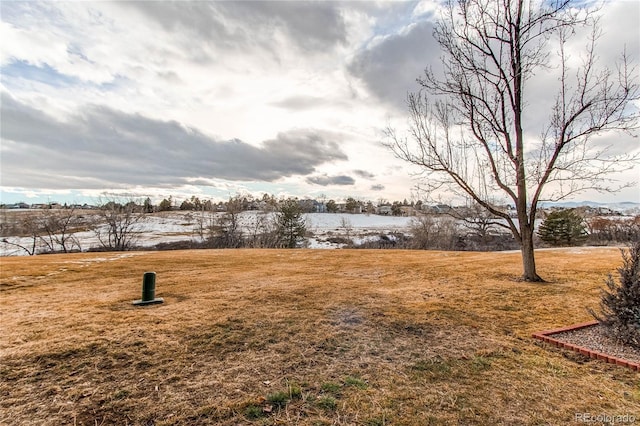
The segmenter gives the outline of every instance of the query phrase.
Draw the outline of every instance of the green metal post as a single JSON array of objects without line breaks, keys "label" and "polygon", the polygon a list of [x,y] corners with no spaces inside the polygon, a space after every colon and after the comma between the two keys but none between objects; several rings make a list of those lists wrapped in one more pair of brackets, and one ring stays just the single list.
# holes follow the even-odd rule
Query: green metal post
[{"label": "green metal post", "polygon": [[155,292],[156,272],[145,272],[143,278],[142,299],[133,302],[134,305],[144,305],[162,303],[165,301],[161,298],[155,298]]},{"label": "green metal post", "polygon": [[150,301],[155,299],[155,284],[156,276],[155,272],[145,272],[143,278],[142,301]]}]

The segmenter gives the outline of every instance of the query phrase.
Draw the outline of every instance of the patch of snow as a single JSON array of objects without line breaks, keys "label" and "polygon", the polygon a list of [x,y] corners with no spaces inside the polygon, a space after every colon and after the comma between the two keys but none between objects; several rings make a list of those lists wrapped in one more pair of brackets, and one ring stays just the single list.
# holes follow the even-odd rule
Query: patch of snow
[{"label": "patch of snow", "polygon": [[[327,238],[339,236],[344,237],[348,235],[356,243],[378,238],[380,234],[408,231],[411,218],[402,217],[356,214],[309,213],[304,215],[308,230],[314,234],[308,241],[307,247],[317,249],[336,249],[345,245],[327,242]],[[214,223],[222,217],[225,213],[173,212],[165,212],[145,216],[143,220],[133,225],[137,236],[136,245],[143,247],[151,247],[161,242],[199,241],[198,228]],[[238,215],[240,229],[246,233],[252,233],[261,222],[273,219],[274,213],[255,211],[245,211]],[[82,251],[100,247],[101,243],[93,231],[87,231],[74,234],[80,245]],[[0,256],[24,256],[28,254],[25,250],[10,244],[0,243]],[[34,244],[31,237],[6,237],[10,242],[30,248]],[[112,258],[102,257],[94,261],[106,261]]]},{"label": "patch of snow", "polygon": [[[304,215],[308,231],[314,234],[307,240],[307,247],[315,249],[334,249],[344,247],[343,243],[332,243],[327,241],[333,237],[350,238],[356,245],[378,239],[382,234],[392,239],[392,234],[397,232],[409,234],[412,217],[406,217],[337,213],[309,213]],[[192,241],[202,241],[197,229],[216,223],[225,213],[179,212],[157,213],[143,216],[145,218],[134,226],[137,236],[136,246],[150,247],[163,242]],[[275,214],[257,211],[247,211],[238,214],[239,229],[250,235],[265,221],[271,221]],[[86,231],[73,234],[79,242],[82,251],[101,247],[100,241],[93,231]],[[28,254],[25,250],[10,244],[0,243],[0,256],[23,256]],[[33,240],[27,237],[5,237],[13,243],[31,248]],[[114,257],[99,257],[94,261],[108,261]],[[575,252],[579,253],[592,247],[577,247]],[[131,252],[118,256],[132,256]]]}]

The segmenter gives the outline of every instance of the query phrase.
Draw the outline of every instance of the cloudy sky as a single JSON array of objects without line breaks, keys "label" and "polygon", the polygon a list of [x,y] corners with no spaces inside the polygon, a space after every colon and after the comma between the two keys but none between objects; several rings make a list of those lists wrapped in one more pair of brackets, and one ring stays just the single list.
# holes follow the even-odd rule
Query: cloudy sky
[{"label": "cloudy sky", "polygon": [[[1,201],[5,203],[50,201],[87,202],[104,192],[151,196],[155,201],[167,196],[224,199],[239,192],[284,196],[342,198],[349,196],[373,200],[411,198],[415,171],[397,159],[383,146],[382,130],[391,123],[401,127],[406,119],[406,93],[418,89],[415,80],[427,66],[439,64],[440,52],[432,37],[435,4],[434,0],[401,2],[203,1],[64,2],[4,1],[0,2],[1,128]],[[605,3],[602,13],[604,59],[625,48],[639,60],[640,3],[620,0]],[[640,201],[639,184],[616,195],[583,194],[578,198],[600,201]],[[638,151],[638,139],[617,137],[617,151]],[[615,179],[639,180],[638,168]]]}]

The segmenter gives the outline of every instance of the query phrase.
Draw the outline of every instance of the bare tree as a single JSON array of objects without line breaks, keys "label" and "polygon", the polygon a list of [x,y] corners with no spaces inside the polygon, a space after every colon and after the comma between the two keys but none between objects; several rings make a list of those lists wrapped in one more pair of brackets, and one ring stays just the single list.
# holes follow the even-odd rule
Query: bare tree
[{"label": "bare tree", "polygon": [[256,248],[272,248],[277,247],[279,242],[278,227],[276,217],[277,216],[270,212],[260,212],[255,217],[255,221],[250,229],[247,243],[249,247]]},{"label": "bare tree", "polygon": [[466,229],[472,234],[479,237],[484,243],[490,235],[499,232],[499,229],[504,228],[509,229],[509,226],[499,217],[495,215],[475,201],[471,201],[468,205],[462,208],[458,208],[450,209],[447,214],[457,219],[462,227]]},{"label": "bare tree", "polygon": [[28,238],[30,243],[21,242],[19,238],[3,238],[2,241],[5,245],[16,247],[25,251],[28,255],[32,256],[37,254],[43,231],[39,221],[37,219],[36,215],[29,212],[22,215],[17,221],[15,229],[21,237]]},{"label": "bare tree", "polygon": [[101,203],[100,212],[100,216],[101,222],[94,227],[94,232],[104,249],[118,251],[126,251],[132,249],[137,241],[141,230],[141,225],[145,217],[141,211],[141,207],[132,200],[121,201],[112,199],[106,202]]},{"label": "bare tree", "polygon": [[49,252],[55,252],[59,248],[62,252],[67,253],[75,248],[81,250],[80,243],[74,234],[76,230],[82,223],[82,218],[75,209],[67,209],[61,210],[47,209],[42,210],[38,218],[43,234],[40,238]]},{"label": "bare tree", "polygon": [[411,247],[417,249],[427,249],[452,250],[455,246],[458,234],[455,220],[448,216],[422,215],[412,218],[410,224],[410,228],[412,236]]},{"label": "bare tree", "polygon": [[342,216],[340,220],[340,228],[344,231],[345,235],[345,237],[349,242],[349,244],[353,244],[353,242],[351,238],[351,233],[353,230],[353,225],[349,218]]},{"label": "bare tree", "polygon": [[238,195],[229,199],[226,211],[218,220],[220,233],[219,237],[219,243],[226,248],[238,248],[242,246],[244,237],[240,224],[240,218],[241,214],[245,208],[246,197]]},{"label": "bare tree", "polygon": [[[442,186],[472,199],[489,212],[505,221],[521,248],[523,263],[523,280],[542,281],[536,270],[533,239],[536,214],[539,203],[544,200],[558,200],[588,188],[604,191],[615,191],[605,179],[610,173],[632,167],[639,156],[617,155],[592,143],[593,137],[611,131],[633,132],[637,127],[639,114],[633,103],[640,98],[635,70],[625,52],[614,69],[599,68],[595,48],[599,35],[597,13],[569,0],[450,0],[433,34],[443,50],[442,75],[428,68],[418,81],[422,90],[408,96],[410,130],[408,137],[399,137],[393,128],[388,127],[389,145],[398,157],[421,167],[433,189]],[[535,131],[531,128],[540,120],[527,101],[535,93],[534,76],[544,73],[556,74],[558,94],[550,93],[548,99],[554,99],[549,119]],[[580,63],[573,69],[566,44],[579,28],[593,29]],[[497,193],[514,203],[517,215],[515,219],[489,202]],[[558,62],[553,62],[554,42],[558,43]]]},{"label": "bare tree", "polygon": [[200,239],[201,242],[205,242],[212,239],[215,235],[217,229],[216,222],[216,214],[213,210],[212,204],[210,203],[204,203],[195,217],[196,224],[194,228],[194,231]]}]

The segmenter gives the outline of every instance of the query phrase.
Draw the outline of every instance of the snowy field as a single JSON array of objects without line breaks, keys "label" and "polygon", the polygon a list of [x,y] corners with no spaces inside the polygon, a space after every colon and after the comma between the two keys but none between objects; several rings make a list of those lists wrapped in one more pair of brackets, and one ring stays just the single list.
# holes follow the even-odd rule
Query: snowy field
[{"label": "snowy field", "polygon": [[[314,235],[308,239],[308,247],[318,249],[329,249],[340,248],[344,244],[332,243],[326,240],[332,237],[348,237],[356,243],[360,243],[369,239],[376,239],[379,235],[397,232],[407,232],[412,218],[358,214],[310,213],[305,215],[307,229]],[[135,245],[146,247],[151,247],[157,244],[162,243],[181,241],[203,241],[198,230],[202,224],[210,223],[211,219],[208,213],[204,216],[196,212],[166,212],[146,215],[143,221],[135,225],[138,237]],[[249,211],[240,213],[240,226],[244,232],[251,233],[256,227],[259,221],[270,218],[271,213]],[[83,251],[100,247],[100,242],[93,231],[73,233]],[[0,243],[0,256],[13,256],[28,255],[27,251],[14,245],[4,243]],[[5,238],[12,243],[31,248],[33,242],[32,238],[9,236]],[[216,213],[220,216],[224,213]]]},{"label": "snowy field", "polygon": [[330,236],[337,236],[348,237],[358,244],[371,239],[376,239],[382,234],[387,234],[395,232],[399,232],[408,233],[412,218],[408,217],[401,217],[359,214],[355,215],[348,214],[312,213],[306,215],[307,227],[314,235],[309,241],[309,248],[336,248],[342,246],[337,244],[333,244],[326,241]]},{"label": "snowy field", "polygon": [[[363,214],[327,213],[310,213],[304,215],[307,229],[311,236],[307,240],[306,247],[316,249],[334,249],[344,247],[347,239],[356,244],[379,239],[382,234],[393,240],[392,234],[397,233],[410,234],[411,221],[415,218]],[[152,247],[161,243],[171,243],[182,241],[203,242],[202,228],[216,223],[225,213],[206,213],[178,211],[148,214],[143,216],[143,220],[135,225],[136,240],[135,247]],[[0,237],[0,256],[24,256],[29,254],[26,250],[17,246],[27,247],[31,251],[33,244],[33,238],[13,236]],[[274,213],[247,211],[239,214],[239,226],[245,235],[252,235],[261,228],[258,224],[272,221]],[[100,248],[102,246],[94,231],[85,231],[72,234],[79,244],[81,251]],[[16,214],[38,214],[38,211],[26,210],[1,214],[2,223],[17,218]],[[43,253],[47,251],[45,243],[38,242],[36,253]],[[608,218],[623,221],[632,219],[634,216],[614,216]],[[89,217],[96,212],[81,213]],[[536,227],[540,225],[541,220],[536,220]],[[12,244],[1,242],[5,239]],[[445,214],[441,218],[450,219]]]}]

